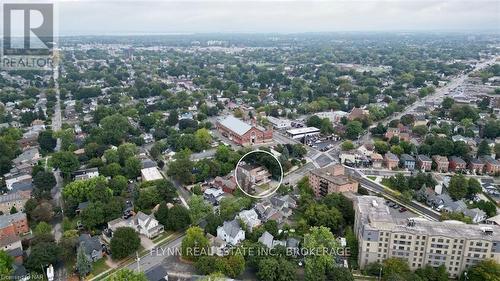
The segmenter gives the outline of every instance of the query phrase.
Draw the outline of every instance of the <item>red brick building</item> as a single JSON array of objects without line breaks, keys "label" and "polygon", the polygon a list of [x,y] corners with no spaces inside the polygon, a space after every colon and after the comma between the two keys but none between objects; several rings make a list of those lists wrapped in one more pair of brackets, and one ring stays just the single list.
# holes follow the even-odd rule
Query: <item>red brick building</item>
[{"label": "red brick building", "polygon": [[434,155],[432,158],[434,163],[436,164],[436,171],[441,172],[448,172],[449,164],[449,162],[447,158],[443,156],[438,155]]},{"label": "red brick building", "polygon": [[232,116],[227,116],[217,121],[216,126],[217,130],[223,135],[235,143],[239,145],[244,146],[263,143],[272,141],[273,136],[273,132],[271,128],[267,129],[257,127],[246,123]]},{"label": "red brick building", "polygon": [[472,172],[476,174],[482,174],[484,169],[485,164],[484,163],[481,159],[475,158],[471,159],[470,159],[468,166],[468,169]]},{"label": "red brick building", "polygon": [[485,173],[492,175],[495,175],[500,174],[500,161],[499,161],[495,159],[490,156],[487,156],[483,158],[483,159],[485,163],[485,168],[484,166]]},{"label": "red brick building", "polygon": [[399,164],[399,158],[394,154],[390,152],[387,152],[384,156],[384,163],[387,168],[391,170],[397,168]]},{"label": "red brick building", "polygon": [[463,171],[465,170],[467,165],[465,161],[459,157],[455,156],[451,156],[450,158],[449,156],[449,169],[456,172],[459,171]]},{"label": "red brick building", "polygon": [[432,161],[428,156],[424,155],[421,154],[416,157],[417,161],[417,166],[418,166],[420,170],[426,171],[430,171],[432,168]]},{"label": "red brick building", "polygon": [[214,180],[214,184],[213,185],[218,188],[220,188],[226,193],[228,193],[233,194],[237,187],[235,178],[233,177],[235,176],[232,176],[228,178],[228,179],[220,177],[216,177]]},{"label": "red brick building", "polygon": [[14,214],[4,215],[0,216],[0,238],[6,236],[25,234],[25,233],[29,232],[29,227],[27,217],[25,213],[16,213]]}]

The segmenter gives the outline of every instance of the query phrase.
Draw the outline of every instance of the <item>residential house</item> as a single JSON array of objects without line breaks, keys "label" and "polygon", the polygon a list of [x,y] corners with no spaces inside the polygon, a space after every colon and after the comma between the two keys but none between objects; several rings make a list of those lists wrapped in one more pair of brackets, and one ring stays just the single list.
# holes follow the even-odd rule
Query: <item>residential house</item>
[{"label": "residential house", "polygon": [[233,175],[228,178],[227,178],[219,177],[219,176],[215,178],[214,181],[213,185],[221,189],[225,192],[231,194],[235,193],[234,192],[237,188],[236,181]]},{"label": "residential house", "polygon": [[215,188],[207,188],[204,192],[203,196],[205,200],[209,201],[212,205],[219,205],[220,201],[225,197],[223,197],[224,193],[221,189]]},{"label": "residential house", "polygon": [[157,236],[162,233],[163,233],[164,229],[164,226],[157,221],[152,215],[147,215],[143,212],[139,211],[135,217],[135,224],[137,229],[140,234],[144,235],[149,238],[153,238]]},{"label": "residential house", "polygon": [[420,170],[425,171],[430,171],[432,168],[432,160],[428,156],[421,154],[417,156],[417,164]]},{"label": "residential house", "polygon": [[8,214],[12,208],[13,207],[15,207],[17,211],[21,212],[24,211],[24,207],[26,202],[31,198],[31,191],[15,191],[17,192],[13,192],[2,195],[0,195],[0,211],[4,214]]},{"label": "residential house", "polygon": [[74,172],[73,175],[74,180],[85,180],[97,177],[99,176],[99,172],[97,167],[92,168],[79,170]]},{"label": "residential house", "polygon": [[402,154],[400,158],[400,166],[411,171],[415,169],[415,166],[416,162],[414,157],[408,154]]},{"label": "residential house", "polygon": [[152,215],[147,215],[142,212],[138,212],[137,214],[133,216],[126,219],[122,218],[118,218],[108,222],[107,227],[103,232],[103,239],[108,242],[110,242],[114,232],[117,229],[121,227],[129,227],[133,229],[140,234],[144,235],[149,238],[153,238],[160,234],[164,231],[164,226],[157,221]]},{"label": "residential house", "polygon": [[274,220],[275,221],[279,224],[283,221],[284,217],[282,213],[274,207],[270,201],[270,200],[265,199],[260,202],[256,204],[255,209],[261,220],[261,221],[266,222],[270,220]]},{"label": "residential house", "polygon": [[251,210],[244,210],[239,213],[237,217],[242,221],[250,232],[257,227],[261,225],[261,221],[258,217],[258,215],[254,209],[249,209]]},{"label": "residential house", "polygon": [[457,172],[461,172],[465,171],[467,165],[465,161],[461,158],[456,156],[450,156],[449,159],[449,169],[452,171]]},{"label": "residential house", "polygon": [[218,227],[217,230],[217,237],[225,241],[229,244],[232,245],[236,245],[240,242],[244,240],[245,240],[245,232],[241,227],[238,221],[239,220],[234,219],[231,221],[224,221],[223,225]]},{"label": "residential house", "polygon": [[29,226],[26,214],[19,212],[18,213],[3,215],[0,216],[0,237],[4,236],[13,235],[21,235],[29,232]]},{"label": "residential house", "polygon": [[469,161],[468,168],[471,173],[477,174],[479,175],[483,173],[485,164],[484,163],[481,159],[477,158],[471,158]]},{"label": "residential house", "polygon": [[383,159],[382,155],[381,155],[377,153],[373,153],[371,156],[372,166],[374,168],[380,168],[382,167]]},{"label": "residential house", "polygon": [[6,187],[8,190],[12,190],[16,187],[15,186],[23,183],[27,183],[31,184],[32,180],[32,176],[29,174],[18,174],[6,177],[5,176],[5,181]]},{"label": "residential house", "polygon": [[225,250],[227,246],[227,242],[222,239],[219,238],[219,237],[211,235],[210,233],[207,233],[206,237],[208,238],[210,246],[210,254],[220,256],[224,256],[225,254]]},{"label": "residential house", "polygon": [[399,137],[400,131],[398,128],[387,128],[387,130],[384,136],[385,138],[389,140],[393,138],[394,136]]},{"label": "residential house", "polygon": [[387,168],[391,170],[392,170],[398,167],[399,162],[399,158],[394,154],[390,152],[387,152],[384,156],[384,163],[386,167]]},{"label": "residential house", "polygon": [[33,147],[25,150],[18,156],[14,159],[12,160],[13,164],[17,166],[23,164],[27,164],[34,165],[38,162],[37,161],[41,159],[41,156],[39,152],[38,147]]},{"label": "residential house", "polygon": [[471,218],[473,223],[479,223],[484,221],[487,217],[486,213],[478,208],[473,208],[475,209],[467,209],[463,211],[463,214],[466,216]]},{"label": "residential house", "polygon": [[274,236],[268,232],[266,230],[257,241],[259,242],[268,248],[271,249],[273,248],[273,244]]},{"label": "residential house", "polygon": [[485,156],[481,159],[484,161],[485,165],[484,169],[485,173],[489,174],[490,175],[496,175],[500,173],[500,161],[497,160],[490,156]]},{"label": "residential house", "polygon": [[95,236],[91,237],[90,234],[81,234],[79,237],[79,247],[82,247],[85,254],[88,259],[94,262],[102,258],[102,248],[101,243],[98,237],[99,236]]},{"label": "residential house", "polygon": [[17,235],[13,234],[10,234],[6,235],[0,235],[0,249],[6,252],[18,262],[22,262],[22,247],[21,238]]},{"label": "residential house", "polygon": [[441,172],[448,172],[449,164],[449,162],[447,158],[443,156],[438,155],[434,155],[433,157],[432,155],[433,162],[435,163],[436,167],[436,171]]},{"label": "residential house", "polygon": [[416,115],[415,116],[414,126],[427,126],[428,121],[425,116],[426,115],[420,114]]},{"label": "residential house", "polygon": [[87,201],[79,203],[75,211],[76,214],[78,215],[87,208],[90,203],[90,201]]}]

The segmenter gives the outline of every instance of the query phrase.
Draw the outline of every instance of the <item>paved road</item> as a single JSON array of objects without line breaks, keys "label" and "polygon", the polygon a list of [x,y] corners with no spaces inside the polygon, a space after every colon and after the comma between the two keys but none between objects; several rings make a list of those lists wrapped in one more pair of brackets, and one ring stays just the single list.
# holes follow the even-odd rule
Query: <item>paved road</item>
[{"label": "paved road", "polygon": [[190,159],[190,160],[195,161],[196,161],[207,158],[212,158],[215,156],[217,149],[213,148],[214,149],[208,149],[204,151],[197,153],[195,153],[191,154]]},{"label": "paved road", "polygon": [[[62,124],[62,120],[60,94],[60,90],[58,81],[59,73],[59,67],[56,63],[53,74],[54,82],[54,89],[56,93],[56,98],[57,100],[54,109],[54,114],[52,120],[52,130],[55,132],[61,130]],[[56,185],[51,192],[53,200],[54,206],[59,206],[63,211],[63,202],[61,192],[63,185],[63,180],[58,169],[53,172],[56,179]],[[67,280],[67,274],[66,269],[64,265],[64,261],[60,262],[62,263],[55,265],[55,280]],[[53,231],[56,242],[61,239],[63,232],[61,221],[57,220],[53,227]],[[61,139],[58,137],[56,146],[54,151],[60,151],[61,147]]]},{"label": "paved road", "polygon": [[177,238],[170,242],[162,246],[156,247],[152,249],[149,253],[139,259],[139,263],[136,261],[126,266],[133,271],[138,269],[144,272],[159,264],[166,264],[166,261],[170,260],[173,258],[178,257],[180,246],[185,235],[184,233]]},{"label": "paved road", "polygon": [[[391,120],[400,119],[404,114],[410,113],[414,111],[419,107],[424,106],[426,102],[433,100],[441,100],[450,93],[456,88],[463,84],[468,77],[470,73],[483,69],[493,64],[499,57],[495,57],[495,58],[481,62],[477,63],[472,71],[458,76],[459,77],[454,78],[449,82],[445,86],[436,88],[436,92],[423,98],[419,99],[414,103],[405,108],[403,111],[390,116],[379,122],[386,126]],[[362,144],[370,140],[371,134],[367,131],[361,136],[357,142],[358,144]]]}]

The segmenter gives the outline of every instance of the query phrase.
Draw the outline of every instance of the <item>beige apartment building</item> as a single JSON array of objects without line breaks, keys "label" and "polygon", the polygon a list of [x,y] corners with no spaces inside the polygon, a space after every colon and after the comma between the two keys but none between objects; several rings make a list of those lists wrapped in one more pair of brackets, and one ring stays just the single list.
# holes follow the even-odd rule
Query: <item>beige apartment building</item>
[{"label": "beige apartment building", "polygon": [[437,222],[419,218],[403,218],[396,214],[391,216],[390,209],[385,203],[385,199],[373,196],[358,196],[355,200],[355,233],[359,241],[359,250],[358,257],[359,267],[364,268],[368,263],[379,262],[392,257],[406,259],[412,271],[427,264],[436,267],[444,264],[451,277],[457,277],[468,267],[486,259],[492,259],[500,263],[500,226],[494,225],[476,225],[453,221]]},{"label": "beige apartment building", "polygon": [[345,169],[341,164],[338,164],[327,167],[310,171],[308,178],[309,178],[309,182],[314,192],[317,197],[322,197],[327,195],[331,193],[347,192],[351,192],[355,193],[358,189],[358,182],[348,177],[345,173]]}]

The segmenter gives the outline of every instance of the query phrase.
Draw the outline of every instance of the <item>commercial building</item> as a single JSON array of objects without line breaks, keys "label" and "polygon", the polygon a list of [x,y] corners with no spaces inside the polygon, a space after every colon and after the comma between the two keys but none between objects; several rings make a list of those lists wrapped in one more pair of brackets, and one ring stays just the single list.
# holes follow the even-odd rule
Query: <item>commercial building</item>
[{"label": "commercial building", "polygon": [[310,171],[309,176],[309,182],[316,196],[321,197],[325,196],[331,193],[337,192],[357,192],[358,188],[358,182],[349,178],[349,177],[345,175],[345,168],[341,165],[337,164],[332,166],[314,170]]},{"label": "commercial building", "polygon": [[299,128],[287,130],[286,132],[288,136],[294,139],[300,139],[307,136],[312,136],[319,135],[321,130],[315,127],[305,127],[303,128]]},{"label": "commercial building", "polygon": [[275,129],[286,129],[291,127],[292,122],[291,120],[278,118],[271,116],[267,116],[266,119],[272,124]]},{"label": "commercial building", "polygon": [[436,267],[444,264],[451,277],[458,277],[466,268],[486,259],[492,259],[500,263],[500,226],[495,225],[467,224],[456,221],[435,222],[420,218],[401,218],[391,215],[390,209],[385,203],[385,198],[370,196],[358,196],[355,200],[355,220],[354,229],[359,242],[359,265],[362,269],[372,262],[381,262],[388,258],[401,258],[407,261],[412,270],[428,265]]},{"label": "commercial building", "polygon": [[258,144],[264,143],[272,141],[273,136],[273,132],[271,128],[267,129],[262,128],[251,125],[244,122],[232,116],[227,116],[220,119],[216,122],[216,128],[221,134],[237,144],[243,146]]},{"label": "commercial building", "polygon": [[141,177],[143,182],[145,182],[163,179],[163,177],[161,173],[159,171],[157,167],[151,167],[149,168],[141,169]]}]

